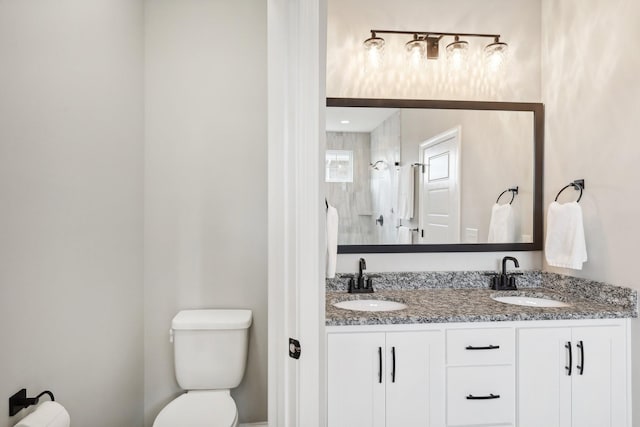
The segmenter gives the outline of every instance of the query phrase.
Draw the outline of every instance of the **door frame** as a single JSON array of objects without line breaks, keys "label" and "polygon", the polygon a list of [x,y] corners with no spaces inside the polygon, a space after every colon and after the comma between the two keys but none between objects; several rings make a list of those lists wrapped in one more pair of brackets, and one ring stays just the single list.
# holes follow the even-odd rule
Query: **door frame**
[{"label": "door frame", "polygon": [[[326,0],[267,0],[268,88],[268,359],[268,421],[270,427],[314,427],[326,424],[326,405],[324,309],[325,279],[324,265],[326,248],[323,203],[321,199],[321,177],[325,144],[324,135],[326,47]],[[289,337],[298,339],[301,345],[301,354],[298,360],[289,357]]]},{"label": "door frame", "polygon": [[[461,126],[456,126],[432,137],[426,140],[419,145],[419,151],[418,155],[419,161],[423,164],[422,169],[423,175],[427,175],[425,170],[429,165],[423,165],[424,159],[422,155],[425,149],[443,142],[454,137],[457,146],[455,160],[456,198],[458,209],[457,219],[458,243],[460,243],[461,227],[461,216],[460,212],[461,204],[461,193],[460,189],[461,185],[461,159],[462,137],[462,130]],[[424,176],[420,176],[419,191],[418,199],[419,203],[418,212],[418,226],[420,230],[424,230],[424,223],[422,214],[424,207],[424,200],[422,196],[424,189]],[[419,237],[420,244],[423,244],[423,237]]]}]

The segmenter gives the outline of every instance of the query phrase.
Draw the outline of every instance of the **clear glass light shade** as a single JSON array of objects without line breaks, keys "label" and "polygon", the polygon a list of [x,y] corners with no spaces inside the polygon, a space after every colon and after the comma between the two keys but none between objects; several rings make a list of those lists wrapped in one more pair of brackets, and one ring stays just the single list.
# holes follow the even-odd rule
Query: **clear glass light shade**
[{"label": "clear glass light shade", "polygon": [[508,56],[508,44],[501,42],[495,42],[485,47],[484,52],[486,65],[490,72],[498,72],[503,68]]},{"label": "clear glass light shade", "polygon": [[447,45],[446,49],[448,62],[451,68],[455,70],[460,70],[467,66],[469,51],[469,44],[465,41],[461,41],[456,38],[456,40],[448,45]]},{"label": "clear glass light shade", "polygon": [[426,57],[427,48],[426,41],[420,39],[415,39],[410,41],[405,44],[405,48],[407,56],[409,63],[412,67],[417,68],[423,63]]},{"label": "clear glass light shade", "polygon": [[384,56],[385,41],[382,38],[374,36],[365,40],[363,44],[365,52],[366,67],[372,69],[376,69],[380,68],[383,62]]}]

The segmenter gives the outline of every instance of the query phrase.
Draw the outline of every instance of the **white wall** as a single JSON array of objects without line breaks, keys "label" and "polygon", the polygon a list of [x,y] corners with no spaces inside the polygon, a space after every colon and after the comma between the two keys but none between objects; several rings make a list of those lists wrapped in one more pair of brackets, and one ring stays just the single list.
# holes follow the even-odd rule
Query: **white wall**
[{"label": "white wall", "polygon": [[385,254],[381,253],[371,254],[343,254],[338,256],[337,272],[348,273],[357,272],[359,257],[365,257],[367,261],[367,267],[370,272],[426,271],[499,270],[501,261],[504,256],[514,256],[519,260],[520,268],[524,270],[540,270],[542,254],[539,250],[535,252],[485,252],[463,253],[403,253]]},{"label": "white wall", "polygon": [[[543,100],[546,105],[545,206],[552,201],[559,189],[574,179],[584,178],[586,188],[581,203],[583,211],[589,260],[581,271],[552,268],[545,265],[544,269],[640,289],[637,266],[637,245],[640,238],[640,203],[635,185],[640,179],[640,145],[637,140],[640,133],[640,87],[637,76],[640,65],[640,58],[627,43],[640,39],[640,3],[635,0],[543,0]],[[633,320],[634,364],[634,411],[637,425],[640,418],[640,352],[638,336],[640,320]],[[575,192],[566,190],[564,200],[576,200]]]},{"label": "white wall", "polygon": [[142,279],[143,88],[143,9],[141,1],[123,0],[29,0],[0,0],[0,195],[0,427],[13,426],[19,417],[8,418],[8,397],[24,386],[32,396],[48,388],[71,413],[72,425],[93,427],[142,426],[143,410]]},{"label": "white wall", "polygon": [[[640,39],[640,3],[634,0],[545,1],[543,11],[544,32],[543,99],[546,105],[545,206],[552,201],[560,189],[574,179],[584,178],[586,188],[581,202],[584,218],[589,260],[581,271],[557,270],[561,272],[640,289],[637,273],[637,243],[640,238],[638,223],[640,216],[640,200],[635,185],[640,179],[640,151],[639,136],[640,86],[637,81],[637,74],[640,67],[640,56],[629,50],[626,45],[627,41]],[[565,200],[576,200],[577,193],[567,190]]]},{"label": "white wall", "polygon": [[[327,97],[358,97],[487,100],[540,102],[541,96],[540,46],[541,42],[540,0],[453,0],[444,2],[435,0],[404,0],[391,2],[383,0],[328,0],[327,72]],[[492,82],[474,73],[464,76],[450,76],[433,62],[429,63],[426,70],[418,76],[407,74],[406,67],[399,65],[396,58],[391,58],[388,65],[393,68],[382,75],[365,73],[362,62],[362,42],[372,29],[422,30],[499,33],[509,45],[511,59],[507,73],[502,79]],[[500,253],[449,253],[445,254],[366,254],[370,271],[413,271],[459,269],[494,269]],[[513,254],[529,268],[542,268],[540,254],[536,252],[517,252]],[[360,256],[339,255],[337,272],[353,272],[357,265],[354,261]],[[388,36],[387,58],[393,44],[403,44],[405,39]],[[469,43],[477,48],[485,46],[485,39],[470,39]],[[440,53],[444,56],[444,45]]]},{"label": "white wall", "polygon": [[253,309],[254,321],[250,334],[249,359],[244,381],[232,394],[238,406],[241,422],[267,420],[267,260],[266,239],[267,233],[266,42],[266,2],[251,1],[150,0],[146,2],[145,241],[145,425],[150,426],[160,409],[180,392],[174,376],[172,347],[167,338],[172,317],[181,309],[233,307]]}]

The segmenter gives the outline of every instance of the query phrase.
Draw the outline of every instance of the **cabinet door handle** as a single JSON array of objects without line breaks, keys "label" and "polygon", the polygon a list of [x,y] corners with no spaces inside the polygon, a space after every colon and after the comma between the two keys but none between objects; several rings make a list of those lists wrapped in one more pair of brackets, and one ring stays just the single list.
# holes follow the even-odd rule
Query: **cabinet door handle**
[{"label": "cabinet door handle", "polygon": [[491,345],[487,346],[480,346],[482,347],[468,346],[467,345],[466,350],[491,350],[498,349],[501,347],[498,345]]},{"label": "cabinet door handle", "polygon": [[580,342],[576,345],[580,350],[580,364],[576,366],[579,371],[579,375],[583,375],[584,365],[584,346],[583,341],[578,341]]},{"label": "cabinet door handle", "polygon": [[567,371],[567,375],[570,376],[571,376],[572,372],[572,348],[571,343],[569,340],[565,345],[565,347],[568,351],[569,361],[568,366],[564,366]]},{"label": "cabinet door handle", "polygon": [[392,375],[391,373],[392,378],[392,382],[395,383],[396,369],[396,362],[395,347],[396,346],[392,347]]},{"label": "cabinet door handle", "polygon": [[382,383],[382,347],[379,347],[378,349],[379,363],[379,368],[378,377],[379,383]]},{"label": "cabinet door handle", "polygon": [[488,396],[474,396],[470,394],[465,398],[468,400],[482,400],[499,399],[500,397],[500,395],[489,394]]}]

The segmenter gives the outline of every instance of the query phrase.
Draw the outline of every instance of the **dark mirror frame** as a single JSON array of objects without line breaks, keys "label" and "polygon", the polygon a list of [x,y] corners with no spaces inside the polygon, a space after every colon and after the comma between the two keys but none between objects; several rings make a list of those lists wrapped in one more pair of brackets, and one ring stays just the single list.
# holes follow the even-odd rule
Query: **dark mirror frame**
[{"label": "dark mirror frame", "polygon": [[491,244],[487,243],[469,244],[426,244],[404,245],[395,244],[375,245],[338,245],[338,253],[342,254],[353,253],[409,253],[432,252],[492,252],[515,251],[537,251],[542,249],[543,195],[544,124],[544,105],[540,103],[466,101],[436,100],[378,99],[356,98],[327,98],[326,107],[370,107],[375,108],[428,109],[473,110],[502,111],[531,111],[534,115],[534,168],[533,239],[532,243],[509,243]]}]

